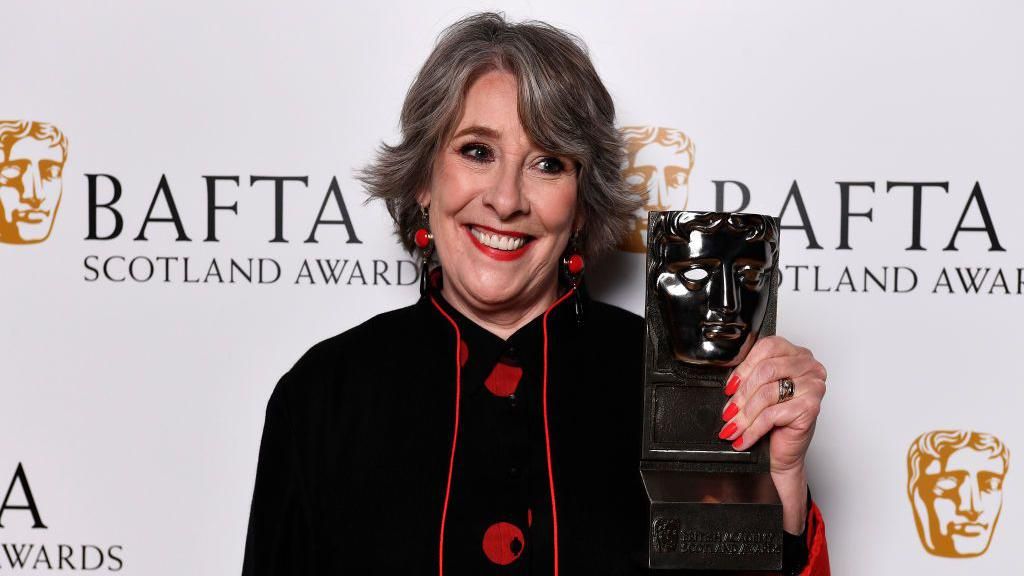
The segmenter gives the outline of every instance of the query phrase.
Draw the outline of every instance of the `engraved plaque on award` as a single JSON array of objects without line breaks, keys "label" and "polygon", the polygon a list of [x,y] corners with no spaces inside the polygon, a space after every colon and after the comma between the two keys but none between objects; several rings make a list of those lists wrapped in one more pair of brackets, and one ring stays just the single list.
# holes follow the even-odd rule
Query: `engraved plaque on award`
[{"label": "engraved plaque on award", "polygon": [[777,220],[769,216],[747,214],[670,211],[649,213],[645,316],[646,327],[643,437],[641,473],[648,500],[647,555],[650,568],[746,570],[780,570],[782,565],[782,505],[771,477],[767,437],[741,452],[717,436],[724,424],[721,415],[727,400],[723,389],[733,368],[741,362],[759,337],[774,334],[778,280],[779,230]]}]

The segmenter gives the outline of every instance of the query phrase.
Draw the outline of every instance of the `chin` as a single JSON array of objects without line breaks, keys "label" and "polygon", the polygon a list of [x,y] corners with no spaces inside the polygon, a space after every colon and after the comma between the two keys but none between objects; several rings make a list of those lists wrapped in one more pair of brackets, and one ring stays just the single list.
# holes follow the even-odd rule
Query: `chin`
[{"label": "chin", "polygon": [[497,279],[491,281],[475,281],[464,286],[465,291],[479,302],[488,306],[499,307],[503,304],[512,301],[523,292],[524,287],[521,282],[511,281],[501,281]]},{"label": "chin", "polygon": [[47,239],[50,232],[49,228],[41,229],[35,227],[29,228],[25,227],[25,228],[19,226],[18,229],[21,242],[26,243],[37,243]]},{"label": "chin", "polygon": [[717,350],[711,353],[702,350],[700,351],[685,351],[681,352],[677,351],[675,354],[676,359],[688,364],[727,367],[733,367],[739,364],[743,358],[738,358],[739,354],[735,351],[725,351]]},{"label": "chin", "polygon": [[989,542],[989,538],[987,534],[979,534],[981,535],[971,537],[957,536],[952,536],[953,547],[960,556],[977,556],[982,554],[987,550]]},{"label": "chin", "polygon": [[[673,347],[673,352],[676,359],[689,364],[725,367],[734,367],[740,364],[745,357],[753,343],[753,339],[748,336],[742,339],[736,340],[711,341],[703,338],[698,340],[700,346],[681,348]],[[676,335],[677,341],[686,341],[686,335]],[[694,334],[690,337],[697,338]]]}]

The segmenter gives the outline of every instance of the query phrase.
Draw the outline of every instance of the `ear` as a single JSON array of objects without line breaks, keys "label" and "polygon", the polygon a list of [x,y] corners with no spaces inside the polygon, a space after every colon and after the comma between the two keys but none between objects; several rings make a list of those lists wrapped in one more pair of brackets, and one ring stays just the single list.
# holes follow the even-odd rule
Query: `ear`
[{"label": "ear", "polygon": [[416,200],[420,207],[429,207],[431,200],[431,196],[429,188],[424,187],[418,191],[416,195]]},{"label": "ear", "polygon": [[583,229],[586,222],[586,218],[583,212],[582,208],[578,208],[574,217],[572,225],[573,236],[574,236],[582,232]]}]

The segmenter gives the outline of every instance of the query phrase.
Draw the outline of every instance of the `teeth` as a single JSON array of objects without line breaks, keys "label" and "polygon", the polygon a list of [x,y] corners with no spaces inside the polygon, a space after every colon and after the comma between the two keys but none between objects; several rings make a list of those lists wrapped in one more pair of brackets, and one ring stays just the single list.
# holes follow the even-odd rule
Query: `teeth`
[{"label": "teeth", "polygon": [[522,247],[525,243],[525,238],[521,237],[514,237],[485,232],[474,227],[470,229],[472,234],[478,241],[486,246],[496,249],[506,251],[513,251]]}]

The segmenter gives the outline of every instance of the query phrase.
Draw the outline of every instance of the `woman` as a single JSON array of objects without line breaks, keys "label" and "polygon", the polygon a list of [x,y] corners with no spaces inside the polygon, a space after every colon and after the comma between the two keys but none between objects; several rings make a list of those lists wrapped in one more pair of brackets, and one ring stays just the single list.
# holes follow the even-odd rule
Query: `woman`
[{"label": "woman", "polygon": [[[280,381],[268,404],[246,548],[244,574],[643,574],[636,552],[643,549],[644,497],[637,470],[641,428],[642,319],[585,297],[578,287],[583,263],[616,243],[636,206],[621,179],[622,143],[614,125],[614,105],[578,40],[543,23],[508,24],[500,15],[482,14],[461,20],[445,31],[411,87],[401,113],[402,143],[386,147],[362,176],[371,194],[386,201],[403,243],[439,260],[418,304],[382,315],[312,348]],[[778,338],[761,339],[731,378],[722,436],[741,450],[770,432],[773,477],[784,504],[784,529],[793,536],[787,541],[786,573],[827,574],[827,557],[819,514],[809,501],[803,464],[824,390],[824,370],[809,352]],[[786,376],[796,382],[796,399],[776,407],[767,396]]]}]

